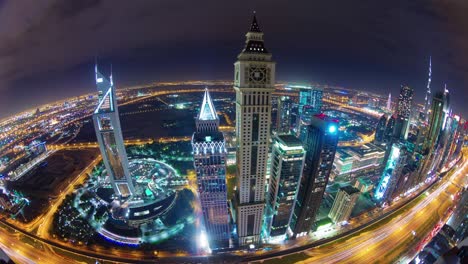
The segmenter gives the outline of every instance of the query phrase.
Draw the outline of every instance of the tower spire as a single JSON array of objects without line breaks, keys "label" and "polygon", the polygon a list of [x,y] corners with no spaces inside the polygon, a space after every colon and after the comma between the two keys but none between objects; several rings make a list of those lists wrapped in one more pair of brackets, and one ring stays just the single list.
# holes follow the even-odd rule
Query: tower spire
[{"label": "tower spire", "polygon": [[197,131],[197,132],[208,131],[217,131],[219,126],[219,120],[213,103],[207,87],[205,87],[204,96],[198,117],[196,121]]},{"label": "tower spire", "polygon": [[256,13],[257,12],[253,11],[253,18],[250,30],[250,32],[261,32],[260,27],[259,29],[258,23],[256,17]]},{"label": "tower spire", "polygon": [[205,87],[204,97],[203,100],[198,118],[198,119],[203,120],[214,120],[218,119],[214,106],[207,87]]},{"label": "tower spire", "polygon": [[[430,101],[431,89],[430,89],[432,70],[432,60],[430,55],[429,65],[428,80],[427,85],[427,89],[425,97],[425,102],[423,112],[426,113],[429,111],[430,105]],[[428,115],[426,115],[426,123],[428,120]]]}]

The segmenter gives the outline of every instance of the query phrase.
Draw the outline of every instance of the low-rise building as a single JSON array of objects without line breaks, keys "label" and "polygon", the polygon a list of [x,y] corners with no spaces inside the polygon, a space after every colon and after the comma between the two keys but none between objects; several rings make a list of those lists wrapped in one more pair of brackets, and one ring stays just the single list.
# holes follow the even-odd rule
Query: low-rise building
[{"label": "low-rise building", "polygon": [[359,196],[360,192],[357,188],[348,185],[340,188],[336,196],[333,204],[329,214],[330,219],[335,223],[340,223],[348,220],[354,207]]},{"label": "low-rise building", "polygon": [[355,179],[358,177],[378,172],[382,165],[385,157],[385,150],[381,148],[374,144],[368,143],[358,147],[347,147],[339,149],[336,153],[336,157],[334,163],[334,176],[351,180]]},{"label": "low-rise building", "polygon": [[365,177],[360,177],[356,179],[354,186],[356,188],[362,193],[365,193],[371,191],[374,187],[374,185],[370,179]]}]

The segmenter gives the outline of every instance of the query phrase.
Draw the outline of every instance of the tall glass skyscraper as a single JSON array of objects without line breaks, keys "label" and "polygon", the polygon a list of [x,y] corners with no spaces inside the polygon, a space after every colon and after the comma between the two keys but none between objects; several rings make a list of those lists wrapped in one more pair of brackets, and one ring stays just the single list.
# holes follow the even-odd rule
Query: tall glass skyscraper
[{"label": "tall glass skyscraper", "polygon": [[314,110],[316,114],[321,113],[322,109],[323,101],[322,102],[323,96],[323,91],[321,88],[313,87],[302,87],[297,89],[299,89],[299,101],[298,106],[299,116],[302,116],[303,107],[306,105],[310,105]]},{"label": "tall glass skyscraper", "polygon": [[413,89],[407,86],[402,85],[401,88],[397,104],[397,108],[396,111],[397,117],[394,130],[394,137],[397,139],[407,139],[409,130],[411,112],[413,100],[413,93],[414,93]]},{"label": "tall glass skyscraper", "polygon": [[246,35],[246,41],[244,49],[238,56],[238,61],[234,63],[235,69],[234,88],[236,92],[236,124],[237,150],[236,154],[237,162],[237,178],[236,213],[237,233],[240,246],[255,244],[259,243],[265,205],[266,173],[269,148],[271,116],[271,94],[274,90],[275,78],[275,64],[272,60],[272,54],[268,52],[264,45],[263,34],[254,15],[250,30]]},{"label": "tall glass skyscraper", "polygon": [[296,133],[297,137],[304,141],[304,133],[305,127],[309,125],[313,115],[322,113],[323,97],[323,90],[319,88],[311,87],[300,87],[299,92],[298,115],[299,119],[297,123],[296,129]]},{"label": "tall glass skyscraper", "polygon": [[297,132],[297,137],[303,142],[305,142],[307,135],[307,126],[311,124],[312,117],[316,114],[318,114],[315,109],[315,108],[310,105],[305,105],[303,108],[302,115],[300,119],[299,126]]},{"label": "tall glass skyscraper", "polygon": [[301,141],[292,135],[278,135],[274,140],[272,151],[271,174],[269,184],[266,208],[266,217],[267,233],[269,237],[284,237],[289,226],[296,198],[300,178],[301,178],[305,154]]},{"label": "tall glass skyscraper", "polygon": [[310,230],[315,220],[316,214],[321,204],[324,192],[329,179],[330,173],[332,169],[338,141],[338,120],[332,119],[323,114],[319,114],[312,117],[311,123],[307,128],[307,133],[306,140],[304,144],[306,154],[303,171],[297,196],[297,200],[295,206],[291,222],[291,229],[294,237],[306,235]]},{"label": "tall glass skyscraper", "polygon": [[445,103],[444,97],[444,93],[440,92],[436,92],[433,97],[432,101],[431,110],[432,108],[429,124],[429,129],[424,146],[424,150],[426,153],[434,150],[436,144],[440,134],[444,120],[444,101]]},{"label": "tall glass skyscraper", "polygon": [[218,132],[219,124],[219,119],[209,93],[206,88],[199,114],[196,119],[196,131],[193,135],[192,140],[192,144],[194,159],[194,166],[196,173],[198,190],[203,216],[203,222],[207,233],[209,245],[212,249],[229,247],[230,230],[229,225],[229,217],[227,203],[226,174],[226,161],[227,151],[225,145],[225,140],[222,132]]},{"label": "tall glass skyscraper", "polygon": [[391,142],[393,140],[394,136],[394,130],[397,117],[395,115],[391,115],[389,119],[386,126],[385,133],[384,141],[387,143]]},{"label": "tall glass skyscraper", "polygon": [[395,188],[400,177],[402,177],[402,171],[406,163],[408,155],[408,151],[406,145],[400,142],[392,144],[389,155],[387,159],[386,164],[381,177],[374,196],[377,201],[382,204],[391,201]]},{"label": "tall glass skyscraper", "polygon": [[278,97],[277,118],[276,125],[276,133],[279,134],[289,134],[291,128],[293,100],[286,96],[280,96],[282,97]]},{"label": "tall glass skyscraper", "polygon": [[375,133],[374,142],[377,144],[381,144],[385,142],[385,134],[387,123],[387,117],[384,113],[384,115],[382,115],[378,122]]},{"label": "tall glass skyscraper", "polygon": [[134,187],[128,167],[128,160],[122,134],[120,123],[115,90],[111,74],[109,80],[98,71],[97,64],[95,67],[95,75],[98,92],[98,105],[95,110],[93,116],[93,120],[96,134],[103,161],[112,186],[117,197],[124,198],[131,196],[135,193]]}]

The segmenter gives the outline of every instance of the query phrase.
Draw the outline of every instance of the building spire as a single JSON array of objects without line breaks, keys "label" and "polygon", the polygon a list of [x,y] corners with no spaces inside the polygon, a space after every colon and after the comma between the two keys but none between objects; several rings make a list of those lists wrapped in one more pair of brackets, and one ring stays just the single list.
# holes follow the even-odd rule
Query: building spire
[{"label": "building spire", "polygon": [[219,123],[219,119],[216,112],[215,108],[208,90],[209,89],[205,87],[204,97],[203,100],[198,117],[196,121],[197,132],[209,132],[218,131]]},{"label": "building spire", "polygon": [[253,18],[250,30],[250,32],[261,32],[260,27],[259,29],[258,23],[256,17],[256,13],[257,12],[253,11]]},{"label": "building spire", "polygon": [[201,120],[214,120],[218,119],[212,100],[209,93],[208,88],[205,87],[205,91],[203,101],[201,106],[199,115],[198,119]]},{"label": "building spire", "polygon": [[[425,102],[423,112],[426,113],[428,112],[430,107],[430,103],[431,99],[430,100],[431,91],[430,86],[431,82],[432,68],[432,60],[430,55],[429,65],[428,80],[427,85],[427,89],[425,97]],[[426,115],[426,122],[428,122],[428,119],[429,115]]]}]

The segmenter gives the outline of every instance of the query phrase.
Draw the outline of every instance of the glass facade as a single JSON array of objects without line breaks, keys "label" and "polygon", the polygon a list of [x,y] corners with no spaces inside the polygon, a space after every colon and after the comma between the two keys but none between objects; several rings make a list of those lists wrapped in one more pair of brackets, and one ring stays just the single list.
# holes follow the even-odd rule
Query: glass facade
[{"label": "glass facade", "polygon": [[318,88],[308,87],[303,87],[299,89],[299,94],[298,115],[299,119],[297,123],[296,132],[296,136],[300,138],[304,144],[305,141],[306,133],[306,128],[310,123],[310,121],[315,114],[320,114],[322,111],[323,101],[323,90]]},{"label": "glass facade", "polygon": [[302,176],[299,184],[299,188],[290,227],[295,237],[306,235],[310,231],[315,219],[316,214],[321,204],[324,192],[329,179],[330,173],[332,169],[338,141],[338,133],[337,128],[338,124],[338,120],[334,120],[323,114],[318,114],[313,117],[310,124],[307,128],[307,136],[304,145],[306,153]]},{"label": "glass facade", "polygon": [[315,113],[321,113],[322,109],[323,101],[322,103],[323,95],[323,90],[319,88],[309,87],[306,88],[304,87],[299,89],[299,104],[298,109],[300,118],[302,115],[303,108],[306,104],[307,105],[311,106],[315,111]]},{"label": "glass facade", "polygon": [[131,196],[134,192],[134,188],[131,176],[128,167],[128,161],[121,130],[119,116],[112,78],[108,79],[98,71],[96,65],[96,83],[99,95],[99,101],[93,115],[94,126],[100,149],[105,167],[115,194],[120,197],[126,197]]},{"label": "glass facade", "polygon": [[292,120],[292,113],[293,101],[288,97],[283,96],[278,98],[278,106],[277,115],[276,130],[277,134],[289,134],[290,132]]},{"label": "glass facade", "polygon": [[101,133],[102,141],[104,145],[105,153],[102,153],[105,158],[108,162],[110,166],[109,169],[112,171],[108,172],[114,176],[114,179],[119,180],[125,179],[125,173],[120,155],[119,154],[116,143],[115,135],[113,131],[107,131]]},{"label": "glass facade", "polygon": [[407,153],[406,146],[401,143],[394,143],[391,148],[384,170],[378,185],[375,191],[375,195],[374,196],[376,200],[380,201],[380,203],[389,202],[391,199],[397,183],[402,174],[402,168],[406,165]]},{"label": "glass facade", "polygon": [[290,223],[293,208],[295,203],[299,180],[302,174],[302,169],[304,160],[305,152],[300,141],[295,137],[291,135],[278,135],[274,141],[272,154],[271,173],[269,187],[269,193],[267,199],[266,220],[267,228],[267,232],[270,237],[285,235]]}]

